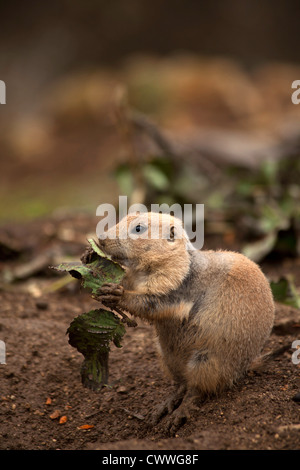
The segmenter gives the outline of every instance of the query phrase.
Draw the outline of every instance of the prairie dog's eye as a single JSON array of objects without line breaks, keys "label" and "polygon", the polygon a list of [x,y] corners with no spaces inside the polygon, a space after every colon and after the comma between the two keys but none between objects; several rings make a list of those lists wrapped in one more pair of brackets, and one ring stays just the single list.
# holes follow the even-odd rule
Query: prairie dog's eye
[{"label": "prairie dog's eye", "polygon": [[133,230],[133,233],[140,233],[140,234],[145,232],[147,229],[148,228],[140,224],[139,224],[135,226]]},{"label": "prairie dog's eye", "polygon": [[170,229],[170,236],[168,240],[168,241],[173,242],[175,238],[175,228],[173,225]]}]

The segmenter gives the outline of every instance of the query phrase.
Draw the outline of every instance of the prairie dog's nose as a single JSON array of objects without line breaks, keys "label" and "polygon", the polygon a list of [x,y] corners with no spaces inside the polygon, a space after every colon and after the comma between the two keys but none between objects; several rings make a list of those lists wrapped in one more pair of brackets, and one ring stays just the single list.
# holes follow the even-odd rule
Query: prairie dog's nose
[{"label": "prairie dog's nose", "polygon": [[106,240],[106,238],[98,238],[98,243],[101,248],[105,248]]}]

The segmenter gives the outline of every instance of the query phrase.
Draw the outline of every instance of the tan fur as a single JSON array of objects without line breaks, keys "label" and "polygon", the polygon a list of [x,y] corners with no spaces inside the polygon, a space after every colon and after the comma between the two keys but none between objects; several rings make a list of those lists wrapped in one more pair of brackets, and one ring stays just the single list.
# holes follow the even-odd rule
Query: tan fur
[{"label": "tan fur", "polygon": [[[160,349],[160,355],[165,368],[176,382],[196,391],[201,394],[215,393],[231,385],[242,376],[259,354],[271,331],[274,318],[274,304],[269,284],[257,265],[239,253],[220,251],[204,251],[192,250],[184,230],[180,239],[172,240],[168,238],[171,227],[175,227],[174,232],[182,230],[181,222],[169,215],[148,214],[130,215],[119,223],[116,228],[117,239],[100,240],[102,249],[126,267],[126,275],[123,282],[124,292],[117,304],[134,315],[150,322],[156,327]],[[129,226],[151,223],[152,230],[164,227],[165,239],[151,239],[138,236],[134,239],[124,237],[125,232]]]}]

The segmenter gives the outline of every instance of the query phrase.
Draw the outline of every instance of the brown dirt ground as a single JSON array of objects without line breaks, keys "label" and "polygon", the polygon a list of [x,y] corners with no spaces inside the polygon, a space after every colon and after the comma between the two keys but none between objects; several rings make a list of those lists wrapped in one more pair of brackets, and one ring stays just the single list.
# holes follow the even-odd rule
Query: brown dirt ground
[{"label": "brown dirt ground", "polygon": [[[86,450],[91,449],[108,450],[121,449],[140,450],[265,449],[298,449],[300,442],[300,404],[291,399],[300,389],[299,366],[293,364],[291,359],[292,349],[272,362],[262,371],[248,374],[243,380],[221,396],[207,399],[197,410],[193,411],[189,420],[173,435],[169,435],[162,423],[154,427],[149,424],[149,411],[170,394],[171,384],[161,371],[154,347],[154,333],[151,326],[141,323],[135,328],[127,328],[122,349],[112,348],[110,356],[110,387],[104,388],[99,394],[82,387],[80,379],[81,354],[69,345],[66,330],[75,316],[96,306],[87,293],[70,288],[37,297],[24,289],[25,283],[19,283],[10,290],[0,289],[1,306],[0,315],[0,339],[6,342],[6,364],[0,365],[0,449]],[[26,239],[27,251],[23,256],[23,261],[37,254],[34,247],[42,250],[60,246],[77,256],[82,253],[84,245],[83,238],[70,242],[73,233],[87,234],[94,226],[90,220],[73,217],[62,222],[46,220],[6,229],[10,239],[20,243]],[[300,338],[299,311],[277,304],[275,327],[265,350],[270,350]],[[279,264],[265,264],[265,273],[278,274],[293,270],[299,286],[300,267],[293,259]],[[51,283],[55,278],[45,270],[29,280],[32,286]],[[2,260],[2,268],[12,267],[21,261],[14,259]],[[59,409],[59,415],[68,417],[64,425],[50,416]],[[92,425],[91,429],[79,429],[83,425]],[[218,247],[215,240],[210,240],[211,246]],[[68,223],[74,232],[68,232]],[[58,233],[65,233],[59,240]],[[59,232],[63,225],[64,232]]]}]

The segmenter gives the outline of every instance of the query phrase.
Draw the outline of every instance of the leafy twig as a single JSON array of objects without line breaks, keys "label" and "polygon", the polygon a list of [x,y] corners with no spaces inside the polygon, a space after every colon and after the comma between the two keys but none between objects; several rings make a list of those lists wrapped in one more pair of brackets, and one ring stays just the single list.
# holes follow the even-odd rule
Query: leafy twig
[{"label": "leafy twig", "polygon": [[[83,385],[93,390],[98,391],[108,382],[108,361],[111,341],[118,347],[121,347],[121,340],[125,332],[124,322],[131,327],[137,326],[135,321],[130,319],[119,307],[113,309],[122,317],[120,318],[112,311],[101,309],[97,309],[80,315],[72,321],[67,331],[69,338],[69,343],[84,355],[84,361],[81,368],[81,377]],[[90,289],[92,298],[97,298],[97,293],[100,287],[105,283],[120,283],[125,273],[124,269],[117,263],[113,261],[103,253],[98,245],[94,240],[90,239],[88,248],[81,259],[81,262],[69,263],[64,263],[52,268],[59,271],[67,272],[72,276],[81,280],[82,287]]]}]

